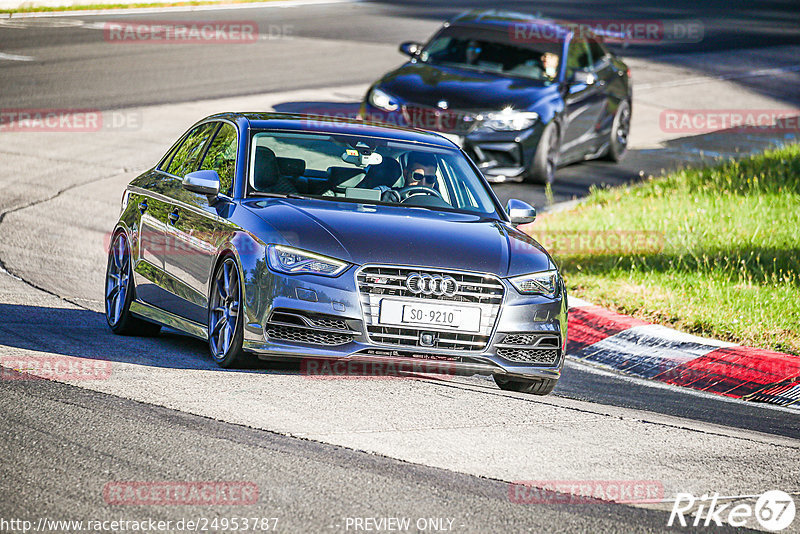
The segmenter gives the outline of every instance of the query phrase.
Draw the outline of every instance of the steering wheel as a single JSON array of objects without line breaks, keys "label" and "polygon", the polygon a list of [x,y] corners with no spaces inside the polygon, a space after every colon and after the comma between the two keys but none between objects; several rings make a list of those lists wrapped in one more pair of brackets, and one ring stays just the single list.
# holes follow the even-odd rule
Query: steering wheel
[{"label": "steering wheel", "polygon": [[397,191],[400,196],[401,202],[403,202],[412,196],[419,194],[423,194],[432,195],[437,197],[442,200],[444,199],[439,192],[432,188],[426,186],[416,185],[404,187]]}]

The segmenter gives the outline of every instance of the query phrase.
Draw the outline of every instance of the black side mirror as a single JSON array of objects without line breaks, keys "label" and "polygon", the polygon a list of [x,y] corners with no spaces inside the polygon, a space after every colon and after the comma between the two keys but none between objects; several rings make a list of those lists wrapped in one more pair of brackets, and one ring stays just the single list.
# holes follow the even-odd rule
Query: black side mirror
[{"label": "black side mirror", "polygon": [[591,72],[583,70],[576,70],[573,74],[571,80],[571,85],[593,85],[596,80],[596,76]]},{"label": "black side mirror", "polygon": [[420,43],[412,41],[402,43],[399,47],[399,51],[402,53],[411,57],[416,57],[422,51],[423,45]]}]

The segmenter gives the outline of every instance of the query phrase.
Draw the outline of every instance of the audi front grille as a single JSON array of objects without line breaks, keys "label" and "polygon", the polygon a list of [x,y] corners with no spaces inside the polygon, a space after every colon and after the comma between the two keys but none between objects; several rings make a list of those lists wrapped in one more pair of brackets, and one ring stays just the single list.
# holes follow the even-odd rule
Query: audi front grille
[{"label": "audi front grille", "polygon": [[[375,344],[402,347],[421,347],[427,349],[470,351],[481,351],[485,349],[490,339],[503,301],[505,288],[497,277],[485,274],[391,266],[365,266],[358,271],[356,276],[368,339]],[[422,302],[480,307],[480,319],[479,332],[463,332],[449,327],[405,325],[379,325],[381,299],[388,297],[411,304]],[[423,334],[432,340],[432,344],[424,344],[420,341]],[[449,282],[452,278],[459,288],[453,292]],[[408,277],[412,277],[412,282],[407,284]]]}]

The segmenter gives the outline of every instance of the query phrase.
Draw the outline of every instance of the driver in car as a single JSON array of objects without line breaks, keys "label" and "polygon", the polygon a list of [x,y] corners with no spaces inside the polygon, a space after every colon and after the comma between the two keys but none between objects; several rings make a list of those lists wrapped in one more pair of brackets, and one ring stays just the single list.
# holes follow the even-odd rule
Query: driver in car
[{"label": "driver in car", "polygon": [[436,172],[437,168],[437,163],[435,155],[423,152],[411,152],[408,157],[404,174],[405,182],[405,187],[416,186],[423,186],[433,188],[437,186]]}]

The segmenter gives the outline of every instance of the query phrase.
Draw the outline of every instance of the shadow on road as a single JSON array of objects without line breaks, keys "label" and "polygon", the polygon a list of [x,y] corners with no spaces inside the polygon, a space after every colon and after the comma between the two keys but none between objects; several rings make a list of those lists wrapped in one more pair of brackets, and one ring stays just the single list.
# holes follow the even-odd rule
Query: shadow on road
[{"label": "shadow on road", "polygon": [[[39,352],[49,355],[60,355],[156,367],[226,371],[215,364],[208,355],[207,343],[164,328],[155,339],[129,336],[119,336],[112,333],[107,326],[104,314],[83,309],[54,308],[0,303],[0,346]],[[3,349],[2,356],[9,356],[9,350]]]},{"label": "shadow on road", "polygon": [[[104,314],[90,310],[58,308],[0,303],[0,360],[12,356],[20,356],[19,351],[10,352],[8,348],[37,352],[36,356],[52,356],[57,355],[162,368],[205,370],[224,372],[252,372],[276,374],[303,375],[318,379],[359,377],[372,378],[396,377],[409,378],[442,379],[464,375],[446,362],[428,362],[424,360],[414,364],[388,360],[384,363],[374,364],[344,360],[338,365],[323,360],[307,359],[302,362],[263,361],[254,358],[240,369],[222,369],[208,355],[208,344],[165,327],[157,337],[118,336],[112,333],[107,326]],[[419,374],[426,371],[431,374]]]}]

